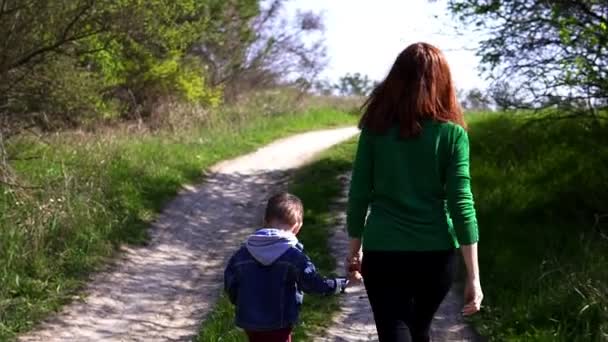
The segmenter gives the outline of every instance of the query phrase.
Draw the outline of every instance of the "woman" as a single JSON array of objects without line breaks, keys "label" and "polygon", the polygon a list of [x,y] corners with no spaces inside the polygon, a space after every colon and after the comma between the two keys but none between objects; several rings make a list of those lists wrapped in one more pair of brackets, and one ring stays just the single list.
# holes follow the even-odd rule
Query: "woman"
[{"label": "woman", "polygon": [[364,105],[364,113],[359,124],[361,130],[349,194],[347,225],[350,238],[349,271],[361,271],[373,313],[380,341],[429,341],[430,324],[437,309],[451,287],[456,248],[460,248],[466,266],[465,299],[463,314],[470,315],[478,311],[483,297],[479,277],[477,254],[478,229],[470,186],[469,163],[469,146],[463,114],[458,104],[448,64],[440,50],[430,44],[416,43],[406,48],[397,58],[386,79],[376,87]]}]

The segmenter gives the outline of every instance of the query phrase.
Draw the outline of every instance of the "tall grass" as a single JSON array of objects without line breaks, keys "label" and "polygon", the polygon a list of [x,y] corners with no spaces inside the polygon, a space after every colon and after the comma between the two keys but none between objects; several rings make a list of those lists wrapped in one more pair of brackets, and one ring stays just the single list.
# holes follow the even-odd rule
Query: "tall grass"
[{"label": "tall grass", "polygon": [[545,120],[534,123],[532,118],[513,115],[481,115],[473,117],[470,133],[473,184],[480,225],[480,257],[482,282],[486,296],[484,312],[476,322],[482,333],[495,341],[608,341],[608,220],[602,216],[608,212],[608,127],[589,120]]},{"label": "tall grass", "polygon": [[27,189],[0,187],[0,340],[5,340],[29,328],[36,322],[69,301],[86,280],[88,274],[101,265],[123,243],[145,243],[147,226],[166,201],[174,196],[183,183],[199,181],[202,170],[220,160],[245,152],[279,137],[306,130],[353,123],[354,119],[351,115],[335,110],[313,110],[298,114],[268,115],[254,108],[249,112],[242,110],[192,121],[192,125],[172,125],[156,132],[106,127],[99,132],[65,132],[43,138],[21,137],[11,141],[7,148],[13,158],[12,165],[21,183],[41,187],[37,189]]}]

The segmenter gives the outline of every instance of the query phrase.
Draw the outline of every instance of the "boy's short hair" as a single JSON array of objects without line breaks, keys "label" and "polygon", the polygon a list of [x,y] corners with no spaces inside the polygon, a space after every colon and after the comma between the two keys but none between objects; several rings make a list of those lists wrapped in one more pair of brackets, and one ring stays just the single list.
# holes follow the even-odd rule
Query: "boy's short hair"
[{"label": "boy's short hair", "polygon": [[266,224],[274,221],[278,221],[292,226],[303,221],[303,205],[301,200],[296,196],[286,192],[281,192],[270,197],[267,203],[264,220]]}]

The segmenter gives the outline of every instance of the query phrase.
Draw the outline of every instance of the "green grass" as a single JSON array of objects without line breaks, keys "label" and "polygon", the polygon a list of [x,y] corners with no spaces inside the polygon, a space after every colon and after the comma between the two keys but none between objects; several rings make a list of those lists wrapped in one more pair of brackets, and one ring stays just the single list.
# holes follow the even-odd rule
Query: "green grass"
[{"label": "green grass", "polygon": [[594,214],[608,214],[608,127],[583,120],[544,121],[531,125],[529,118],[512,115],[473,115],[470,130],[473,187],[480,226],[480,263],[483,288],[486,296],[484,312],[474,321],[480,332],[494,341],[608,341],[608,238],[608,218],[595,223]]},{"label": "green grass", "polygon": [[115,129],[106,129],[101,133],[66,133],[45,137],[45,141],[24,137],[12,140],[7,148],[13,157],[12,166],[21,183],[42,186],[42,188],[25,190],[0,186],[0,340],[10,339],[64,304],[81,288],[90,273],[102,265],[116,250],[120,243],[146,243],[146,227],[167,201],[172,198],[184,183],[200,181],[201,171],[220,160],[238,155],[277,138],[307,130],[354,123],[354,116],[331,110],[315,110],[304,113],[267,116],[249,113],[246,117],[219,119],[204,128],[154,133],[131,133]]},{"label": "green grass", "polygon": [[[350,170],[355,148],[356,141],[352,140],[331,149],[322,155],[316,162],[297,171],[289,190],[301,198],[305,207],[304,225],[298,237],[305,247],[306,252],[311,258],[322,274],[330,275],[335,267],[335,262],[331,256],[328,244],[329,233],[334,221],[329,207],[332,200],[339,196],[342,186],[336,177]],[[234,326],[234,310],[226,297],[222,296],[214,311],[202,325],[198,341],[204,342],[229,341],[247,341],[246,337],[239,329]],[[328,318],[338,307],[336,297],[319,297],[306,295],[301,315],[301,323],[297,326],[294,336],[294,341],[312,341],[310,334],[325,327],[332,321]]]}]

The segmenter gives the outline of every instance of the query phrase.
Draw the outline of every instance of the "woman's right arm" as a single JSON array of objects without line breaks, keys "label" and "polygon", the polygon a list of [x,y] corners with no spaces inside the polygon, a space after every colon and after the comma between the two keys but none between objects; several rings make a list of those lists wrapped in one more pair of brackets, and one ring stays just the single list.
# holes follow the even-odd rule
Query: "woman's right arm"
[{"label": "woman's right arm", "polygon": [[361,239],[372,192],[373,172],[372,143],[371,144],[369,133],[363,129],[359,137],[356,155],[353,164],[353,168],[348,197],[347,212],[347,230],[350,238],[355,239]]},{"label": "woman's right arm", "polygon": [[480,282],[478,262],[477,243],[469,245],[461,245],[461,252],[465,265],[467,274],[465,283],[464,296],[464,306],[462,312],[465,315],[471,315],[479,311],[480,309],[483,298],[483,294]]},{"label": "woman's right arm", "polygon": [[368,131],[362,130],[359,138],[357,150],[353,165],[353,169],[348,198],[347,213],[347,229],[350,240],[350,245],[347,260],[347,270],[354,278],[350,280],[356,280],[361,277],[356,273],[360,270],[360,266],[362,254],[361,247],[361,239],[363,232],[373,187],[373,166],[372,145]]},{"label": "woman's right arm", "polygon": [[473,198],[470,185],[469,154],[469,145],[468,136],[464,129],[458,129],[454,143],[453,153],[447,171],[446,186],[448,205],[450,214],[461,250],[467,273],[467,278],[465,282],[465,304],[462,314],[469,315],[479,311],[481,302],[483,298],[480,281],[477,250],[478,236],[478,229]]}]

